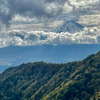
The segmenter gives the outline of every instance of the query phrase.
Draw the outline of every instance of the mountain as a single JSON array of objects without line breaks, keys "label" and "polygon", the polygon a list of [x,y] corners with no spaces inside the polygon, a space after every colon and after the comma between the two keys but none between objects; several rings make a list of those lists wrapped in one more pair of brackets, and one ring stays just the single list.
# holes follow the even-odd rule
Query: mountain
[{"label": "mountain", "polygon": [[48,45],[32,46],[27,46],[23,47],[17,46],[11,46],[3,48],[0,48],[0,72],[1,72],[6,68],[12,66],[16,66],[22,64],[23,62],[25,63],[38,61],[42,61],[52,63],[50,62],[55,63],[66,63],[68,62],[81,60],[88,56],[89,55],[93,53],[96,53],[99,49],[100,51],[100,44],[75,44],[71,45]]},{"label": "mountain", "polygon": [[56,64],[41,62],[36,62],[32,63],[22,64],[20,66],[14,67],[9,68],[0,74],[0,100],[100,100],[100,52],[96,53],[98,54],[93,54],[89,56],[85,59],[81,61],[70,62],[65,64]]},{"label": "mountain", "polygon": [[72,20],[73,21],[66,21],[61,25],[54,30],[54,32],[58,33],[65,32],[73,33],[82,31],[84,27],[85,26],[83,26],[80,24]]}]

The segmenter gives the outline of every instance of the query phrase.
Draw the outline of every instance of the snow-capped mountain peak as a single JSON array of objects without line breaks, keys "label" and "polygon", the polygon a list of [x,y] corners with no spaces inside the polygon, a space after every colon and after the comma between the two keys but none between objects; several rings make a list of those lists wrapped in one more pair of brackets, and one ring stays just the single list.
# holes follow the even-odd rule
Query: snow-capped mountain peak
[{"label": "snow-capped mountain peak", "polygon": [[66,32],[73,33],[82,31],[84,27],[85,26],[83,26],[80,24],[72,20],[73,21],[66,21],[61,25],[57,27],[57,28],[53,31],[57,33]]}]

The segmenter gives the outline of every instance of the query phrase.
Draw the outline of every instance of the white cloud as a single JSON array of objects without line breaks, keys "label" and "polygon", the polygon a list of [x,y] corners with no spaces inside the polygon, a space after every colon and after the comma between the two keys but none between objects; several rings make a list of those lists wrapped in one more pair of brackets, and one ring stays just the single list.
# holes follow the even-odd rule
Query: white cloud
[{"label": "white cloud", "polygon": [[38,45],[49,44],[53,45],[68,44],[99,44],[100,42],[100,30],[96,28],[88,29],[90,28],[84,28],[84,30],[83,31],[72,34],[67,32],[65,33],[62,32],[62,33],[45,32],[43,31],[30,31],[28,32],[16,30],[6,32],[2,32],[0,35],[0,46],[1,48],[4,47],[11,45],[25,46]]},{"label": "white cloud", "polygon": [[100,26],[100,14],[96,14],[94,15],[88,15],[80,16],[79,21],[79,23],[87,25],[97,26],[95,27]]},{"label": "white cloud", "polygon": [[86,5],[95,4],[99,2],[99,0],[70,0],[71,4],[76,5],[83,6],[81,5]]},{"label": "white cloud", "polygon": [[[95,12],[100,10],[99,5],[100,7],[100,0],[37,0],[39,1],[35,0],[11,0],[13,1],[9,0],[0,0],[0,21],[2,24],[6,24],[9,25],[9,24],[16,15],[18,17],[14,18],[17,20],[15,21],[19,20],[18,15],[26,17],[27,18],[21,18],[21,20],[26,22],[27,21],[31,22],[33,19],[35,22],[36,18],[40,21],[44,19],[44,20],[49,19],[47,20],[51,19],[56,18],[64,13],[68,14],[69,12],[74,13],[75,13],[76,17],[77,15],[76,11],[77,13],[78,11],[80,16],[82,11],[86,13],[86,12],[88,13],[92,11],[94,12],[95,10]],[[29,18],[32,19],[32,20],[27,19]]]}]

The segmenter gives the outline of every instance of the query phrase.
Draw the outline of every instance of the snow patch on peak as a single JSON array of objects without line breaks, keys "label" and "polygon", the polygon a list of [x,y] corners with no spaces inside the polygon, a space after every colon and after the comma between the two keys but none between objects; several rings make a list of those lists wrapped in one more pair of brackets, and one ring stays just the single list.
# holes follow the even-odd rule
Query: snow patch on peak
[{"label": "snow patch on peak", "polygon": [[54,30],[54,32],[58,33],[65,32],[74,33],[78,32],[83,31],[84,28],[85,27],[80,24],[72,20],[70,21],[66,21],[61,25]]}]

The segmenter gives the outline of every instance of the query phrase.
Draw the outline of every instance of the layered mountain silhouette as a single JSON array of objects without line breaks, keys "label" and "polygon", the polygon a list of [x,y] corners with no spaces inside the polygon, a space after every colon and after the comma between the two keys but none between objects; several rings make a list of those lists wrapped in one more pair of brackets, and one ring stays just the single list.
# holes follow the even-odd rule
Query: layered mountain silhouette
[{"label": "layered mountain silhouette", "polygon": [[98,54],[93,54],[89,56],[85,59],[81,61],[77,61],[64,64],[54,64],[50,63],[38,62],[23,64],[19,66],[6,69],[1,75],[0,73],[0,100],[100,100],[100,52],[96,53]]},{"label": "layered mountain silhouette", "polygon": [[[65,63],[77,60],[81,60],[88,56],[89,54],[96,53],[99,49],[100,51],[100,44],[77,44],[73,45],[75,44],[71,45],[45,45],[27,46],[23,47],[17,46],[11,46],[3,48],[0,48],[0,73],[6,68],[12,66],[16,66],[22,64],[24,61],[24,63],[31,62],[40,61],[56,63]],[[3,58],[3,63],[2,61]]]},{"label": "layered mountain silhouette", "polygon": [[84,27],[85,26],[83,26],[80,24],[72,20],[70,21],[66,21],[61,25],[57,27],[57,28],[53,31],[57,33],[66,32],[73,33],[82,31]]}]

